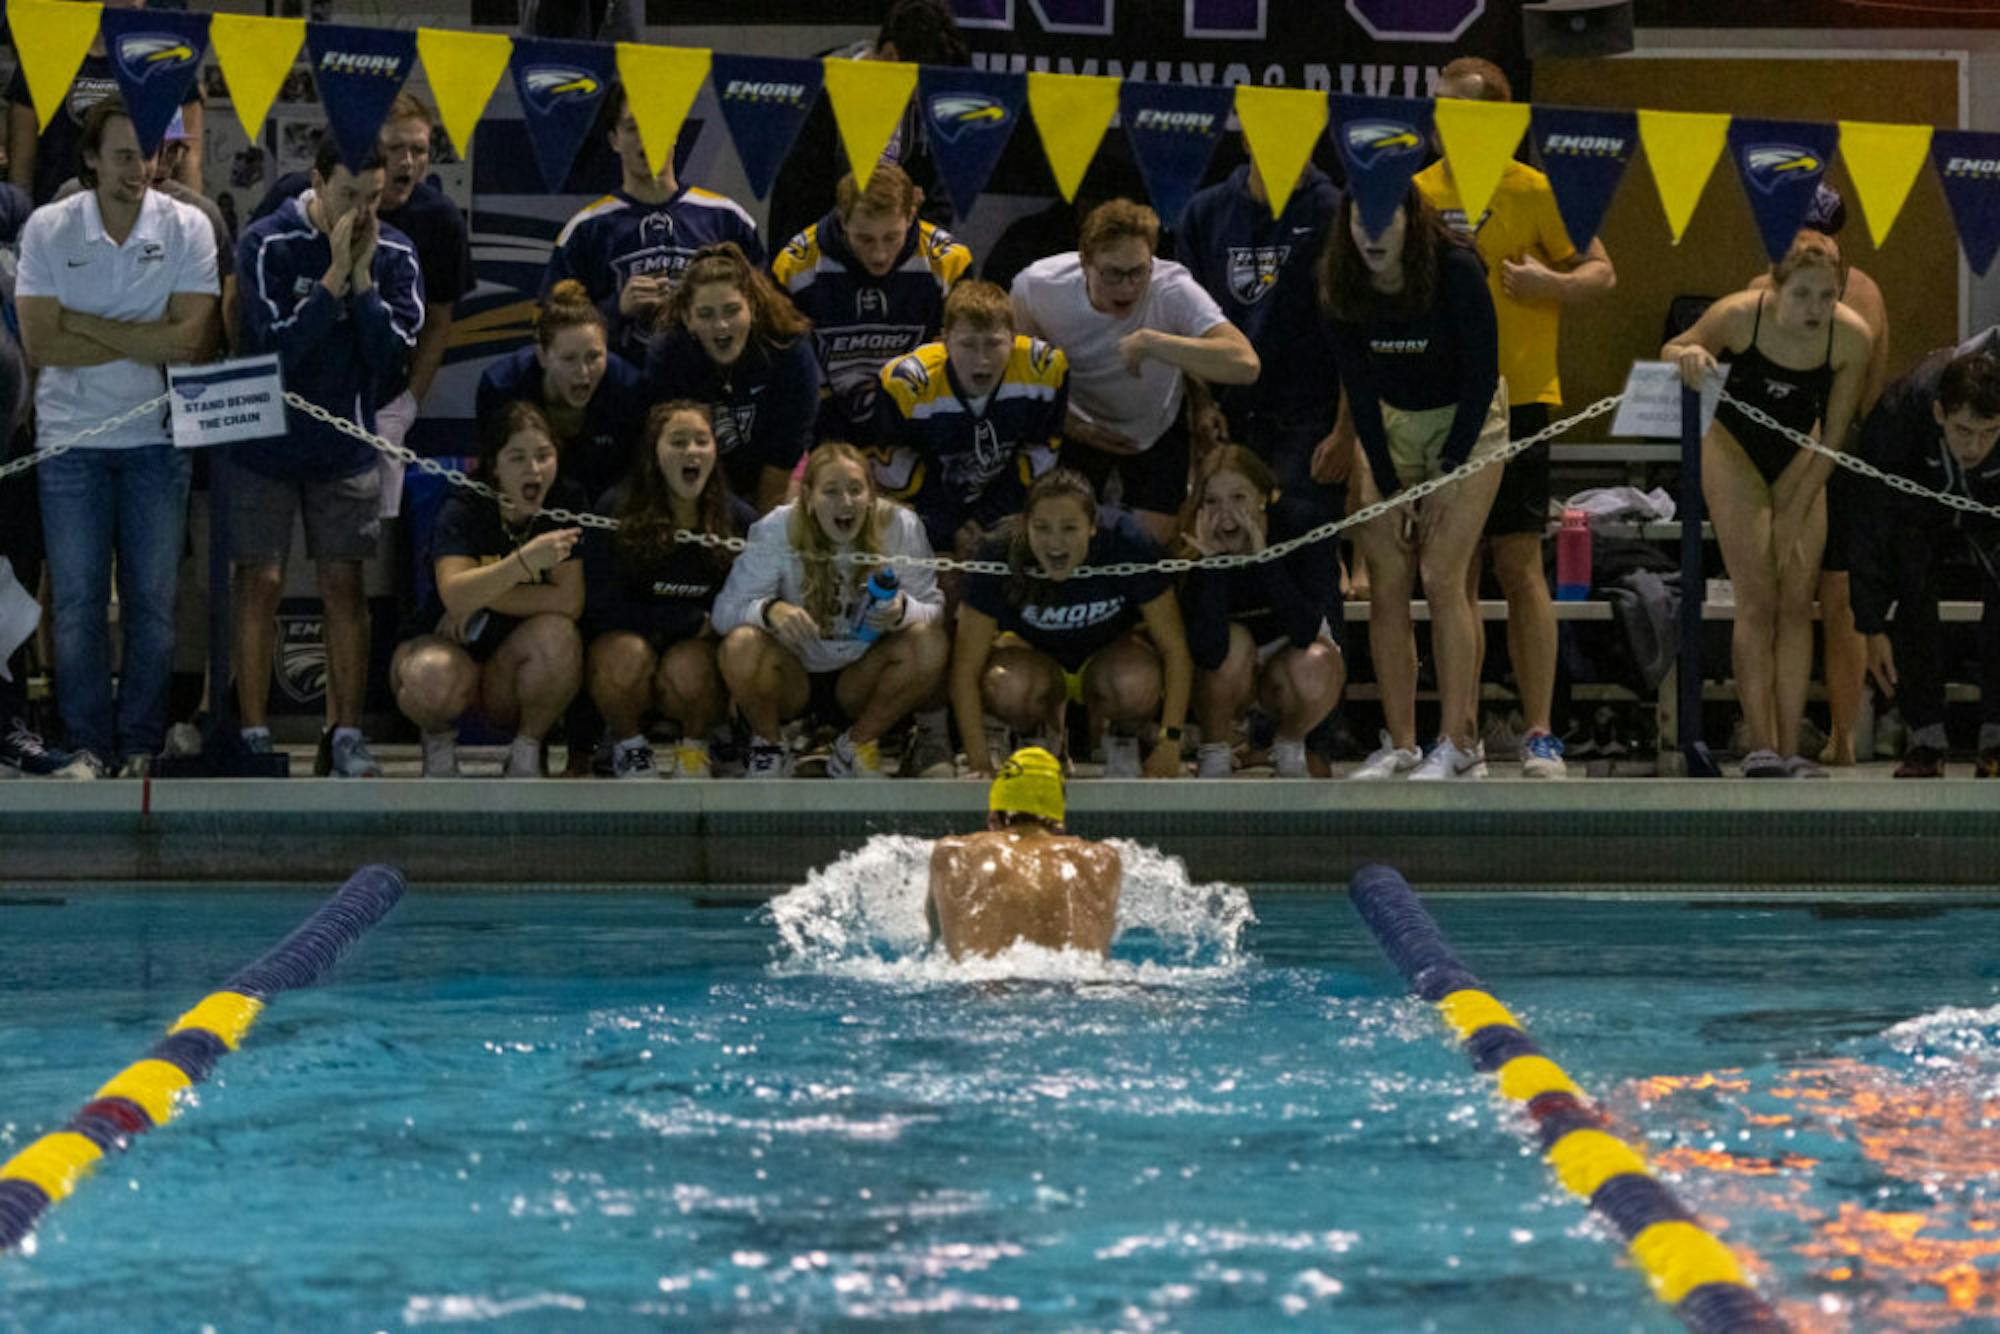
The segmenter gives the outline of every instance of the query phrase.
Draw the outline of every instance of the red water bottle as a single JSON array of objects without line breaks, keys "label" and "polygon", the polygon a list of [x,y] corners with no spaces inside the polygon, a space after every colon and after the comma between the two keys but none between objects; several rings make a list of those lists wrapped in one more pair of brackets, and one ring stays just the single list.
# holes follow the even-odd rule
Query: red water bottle
[{"label": "red water bottle", "polygon": [[1588,511],[1568,507],[1563,513],[1561,528],[1557,536],[1556,583],[1556,599],[1564,601],[1582,601],[1588,599],[1591,585],[1591,533]]}]

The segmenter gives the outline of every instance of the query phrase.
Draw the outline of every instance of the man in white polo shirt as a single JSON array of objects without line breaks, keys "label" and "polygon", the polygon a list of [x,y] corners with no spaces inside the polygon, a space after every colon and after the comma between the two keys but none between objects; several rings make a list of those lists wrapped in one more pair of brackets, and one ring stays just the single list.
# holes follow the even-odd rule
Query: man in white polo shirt
[{"label": "man in white polo shirt", "polygon": [[[201,212],[149,188],[153,171],[121,98],[100,101],[85,117],[80,144],[87,190],[36,211],[22,230],[17,298],[23,348],[35,371],[38,444],[43,449],[165,394],[164,366],[201,362],[214,351],[219,297],[215,237]],[[58,704],[69,744],[97,772],[145,776],[163,741],[171,673],[176,569],[183,544],[191,459],[171,445],[165,403],[41,463],[37,470],[54,604]],[[113,702],[107,604],[115,553],[123,640],[118,700]]]},{"label": "man in white polo shirt", "polygon": [[1122,503],[1157,542],[1170,541],[1189,482],[1191,440],[1184,410],[1184,376],[1215,384],[1250,384],[1259,377],[1260,361],[1250,343],[1181,264],[1155,258],[1160,224],[1152,209],[1118,198],[1093,209],[1082,224],[1078,251],[1044,258],[1015,275],[1011,295],[1018,332],[1041,338],[1063,349],[1070,362],[1069,408],[1061,462],[1084,473],[1104,500],[1105,485],[1115,469],[1122,477]]}]

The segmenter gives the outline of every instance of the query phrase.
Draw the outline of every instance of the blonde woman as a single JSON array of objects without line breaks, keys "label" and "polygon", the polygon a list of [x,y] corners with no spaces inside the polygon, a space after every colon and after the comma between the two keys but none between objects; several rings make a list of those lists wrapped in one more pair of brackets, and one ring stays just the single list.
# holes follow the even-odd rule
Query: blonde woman
[{"label": "blonde woman", "polygon": [[[752,729],[746,776],[772,779],[790,774],[789,758],[779,739],[784,721],[808,713],[847,722],[828,759],[828,773],[835,777],[880,777],[879,737],[928,697],[942,677],[949,645],[940,624],[945,606],[932,569],[895,559],[932,556],[922,524],[913,512],[877,495],[866,457],[851,444],[829,441],[808,455],[799,501],[777,507],[754,525],[711,613],[723,638],[718,661],[729,695]],[[873,567],[840,559],[859,554],[884,555],[901,583],[893,597],[876,601],[866,589]]]}]

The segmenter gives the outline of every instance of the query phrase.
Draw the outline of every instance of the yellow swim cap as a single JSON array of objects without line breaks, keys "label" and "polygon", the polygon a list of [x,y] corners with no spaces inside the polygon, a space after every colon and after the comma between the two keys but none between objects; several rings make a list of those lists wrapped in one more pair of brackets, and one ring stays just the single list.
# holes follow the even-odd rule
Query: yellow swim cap
[{"label": "yellow swim cap", "polygon": [[1000,768],[989,788],[989,811],[1028,814],[1055,823],[1064,822],[1066,809],[1063,772],[1059,761],[1045,748],[1031,746],[1018,749]]}]

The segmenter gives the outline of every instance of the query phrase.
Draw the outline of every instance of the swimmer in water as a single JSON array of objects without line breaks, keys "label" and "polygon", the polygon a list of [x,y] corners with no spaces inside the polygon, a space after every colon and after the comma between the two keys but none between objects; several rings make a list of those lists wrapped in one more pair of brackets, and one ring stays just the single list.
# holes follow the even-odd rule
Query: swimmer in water
[{"label": "swimmer in water", "polygon": [[1066,834],[1063,771],[1054,756],[1041,747],[1025,747],[1002,764],[989,789],[988,830],[938,840],[932,856],[926,914],[934,939],[941,939],[953,958],[996,954],[1020,940],[1051,949],[1068,948],[1109,954],[1123,869],[1118,853],[1108,846]]}]

